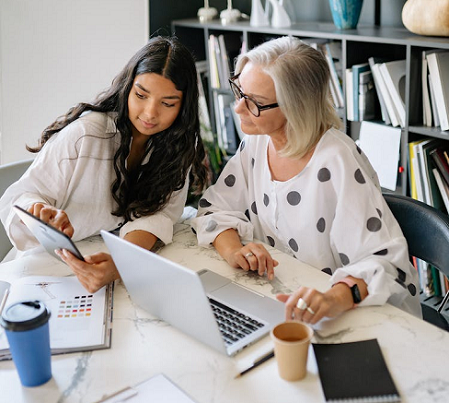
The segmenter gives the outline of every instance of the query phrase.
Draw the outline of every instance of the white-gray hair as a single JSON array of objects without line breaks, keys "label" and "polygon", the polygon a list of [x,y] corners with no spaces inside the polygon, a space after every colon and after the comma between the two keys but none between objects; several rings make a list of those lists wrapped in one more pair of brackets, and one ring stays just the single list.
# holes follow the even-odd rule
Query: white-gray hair
[{"label": "white-gray hair", "polygon": [[294,157],[301,157],[306,154],[316,145],[323,134],[332,127],[341,127],[342,123],[335,110],[330,93],[329,86],[330,74],[328,65],[324,55],[295,37],[282,37],[264,42],[264,43],[239,56],[236,61],[235,74],[239,74],[248,62],[262,67],[265,73],[273,79],[275,87],[277,101],[287,120],[286,129],[287,142],[282,152],[283,156]]}]

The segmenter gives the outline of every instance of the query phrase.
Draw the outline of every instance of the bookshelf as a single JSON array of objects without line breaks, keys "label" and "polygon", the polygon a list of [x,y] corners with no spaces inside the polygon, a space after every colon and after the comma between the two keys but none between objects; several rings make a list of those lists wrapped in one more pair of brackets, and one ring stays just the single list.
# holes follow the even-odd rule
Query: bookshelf
[{"label": "bookshelf", "polygon": [[[342,31],[336,29],[333,23],[321,22],[298,22],[287,28],[259,27],[252,27],[247,20],[223,26],[219,20],[202,23],[195,19],[172,20],[172,29],[182,42],[191,49],[197,60],[206,60],[208,66],[210,56],[208,42],[210,35],[218,36],[222,35],[236,38],[249,49],[271,38],[288,35],[299,37],[306,41],[319,38],[340,42],[341,48],[341,56],[340,65],[343,94],[346,101],[346,78],[344,72],[353,65],[366,63],[370,57],[389,60],[405,60],[405,120],[403,127],[399,126],[400,134],[398,179],[395,193],[411,195],[409,180],[409,143],[420,140],[433,139],[449,140],[449,131],[441,131],[439,127],[427,127],[423,121],[422,84],[421,75],[423,51],[433,49],[449,50],[449,38],[437,37],[427,37],[416,35],[403,28],[374,25],[370,26],[359,25],[357,29]],[[361,122],[347,120],[347,104],[338,110],[347,134],[355,140],[359,138]],[[205,90],[208,95],[209,110],[212,129],[216,129],[217,121],[214,106],[214,101],[218,94],[229,93],[227,88],[213,88],[210,84]],[[374,123],[386,124],[379,118]]]},{"label": "bookshelf", "polygon": [[[405,94],[405,126],[401,128],[400,165],[403,169],[398,175],[398,183],[396,192],[403,194],[409,194],[408,185],[408,143],[423,137],[439,138],[449,141],[449,131],[442,131],[437,127],[427,127],[422,123],[421,57],[422,51],[435,48],[449,50],[449,38],[435,37],[427,37],[416,35],[403,28],[376,26],[378,25],[366,26],[359,25],[357,29],[342,31],[336,29],[333,23],[327,22],[298,22],[287,28],[259,27],[250,26],[249,21],[241,21],[223,26],[218,19],[205,23],[201,23],[196,19],[172,20],[172,29],[184,44],[190,48],[198,60],[209,60],[208,39],[210,35],[228,35],[237,36],[249,49],[271,38],[287,35],[295,36],[305,40],[309,38],[321,38],[340,42],[342,51],[341,60],[341,68],[343,72],[348,68],[356,64],[367,62],[370,57],[387,58],[391,60],[406,59]],[[357,140],[361,123],[348,121],[346,111],[344,106],[338,113],[342,118],[347,134]],[[222,89],[213,89],[209,84],[208,93],[209,111],[214,111],[214,93],[226,91]],[[346,100],[346,77],[342,74],[342,86]],[[215,129],[217,123],[213,112],[211,115],[212,128]]]}]

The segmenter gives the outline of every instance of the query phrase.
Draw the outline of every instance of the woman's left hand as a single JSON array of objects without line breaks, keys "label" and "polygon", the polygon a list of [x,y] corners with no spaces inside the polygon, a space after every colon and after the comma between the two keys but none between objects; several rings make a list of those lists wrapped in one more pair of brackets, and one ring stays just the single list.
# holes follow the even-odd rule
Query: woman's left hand
[{"label": "woman's left hand", "polygon": [[85,261],[79,260],[67,250],[63,249],[56,252],[61,259],[72,269],[80,282],[86,289],[89,293],[94,293],[104,286],[119,278],[121,278],[110,255],[106,253],[98,253],[84,257]]},{"label": "woman's left hand", "polygon": [[278,300],[285,303],[285,316],[286,320],[299,320],[307,323],[314,324],[325,317],[335,317],[352,308],[353,306],[352,296],[348,287],[344,286],[334,287],[324,293],[320,292],[315,289],[302,286],[291,295],[284,294],[280,294],[276,296]]}]

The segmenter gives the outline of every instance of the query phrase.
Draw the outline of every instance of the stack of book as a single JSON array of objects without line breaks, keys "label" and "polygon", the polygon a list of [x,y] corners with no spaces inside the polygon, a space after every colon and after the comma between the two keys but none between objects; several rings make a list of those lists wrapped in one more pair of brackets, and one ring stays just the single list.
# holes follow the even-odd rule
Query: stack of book
[{"label": "stack of book", "polygon": [[435,127],[440,126],[442,131],[449,130],[449,51],[445,51],[440,49],[430,49],[422,52],[422,93],[423,115],[423,124],[428,127]]},{"label": "stack of book", "polygon": [[[428,138],[415,141],[409,143],[409,164],[411,197],[436,208],[446,213],[449,212],[449,145],[445,141],[438,139],[432,139]],[[423,292],[428,296],[444,296],[449,289],[448,279],[433,267],[425,262],[416,259],[414,263],[418,271],[420,278],[420,285]]]}]

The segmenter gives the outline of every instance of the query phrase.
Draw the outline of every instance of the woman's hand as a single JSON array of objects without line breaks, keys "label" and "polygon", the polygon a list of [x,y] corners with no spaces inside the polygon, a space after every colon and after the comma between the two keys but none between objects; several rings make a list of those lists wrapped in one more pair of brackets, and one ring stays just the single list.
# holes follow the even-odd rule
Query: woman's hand
[{"label": "woman's hand", "polygon": [[272,258],[270,254],[262,244],[255,243],[251,242],[244,246],[242,244],[236,230],[232,229],[228,229],[219,234],[212,243],[222,257],[227,261],[229,265],[235,268],[241,268],[246,271],[257,271],[259,275],[263,276],[265,272],[269,280],[274,280],[274,269],[278,264],[278,262]]},{"label": "woman's hand", "polygon": [[232,267],[241,268],[246,271],[257,271],[260,276],[263,276],[266,272],[267,277],[270,281],[274,279],[274,269],[278,264],[278,262],[272,258],[270,254],[262,244],[253,243],[251,242],[246,245],[232,251],[229,251],[227,255],[223,256]]},{"label": "woman's hand", "polygon": [[28,212],[32,214],[64,233],[71,238],[74,233],[74,229],[65,211],[46,204],[40,203],[36,203],[29,208],[28,207]]},{"label": "woman's hand", "polygon": [[338,283],[333,287],[324,293],[319,292],[315,289],[302,286],[291,295],[284,294],[280,294],[276,296],[278,300],[285,303],[285,316],[286,320],[296,319],[307,323],[314,324],[325,317],[335,317],[348,310],[352,309],[354,304],[351,292],[347,285]]},{"label": "woman's hand", "polygon": [[85,261],[79,260],[67,250],[63,249],[56,252],[61,259],[72,269],[80,282],[89,293],[94,293],[104,286],[119,278],[121,278],[110,255],[106,253],[98,253],[84,257]]}]

